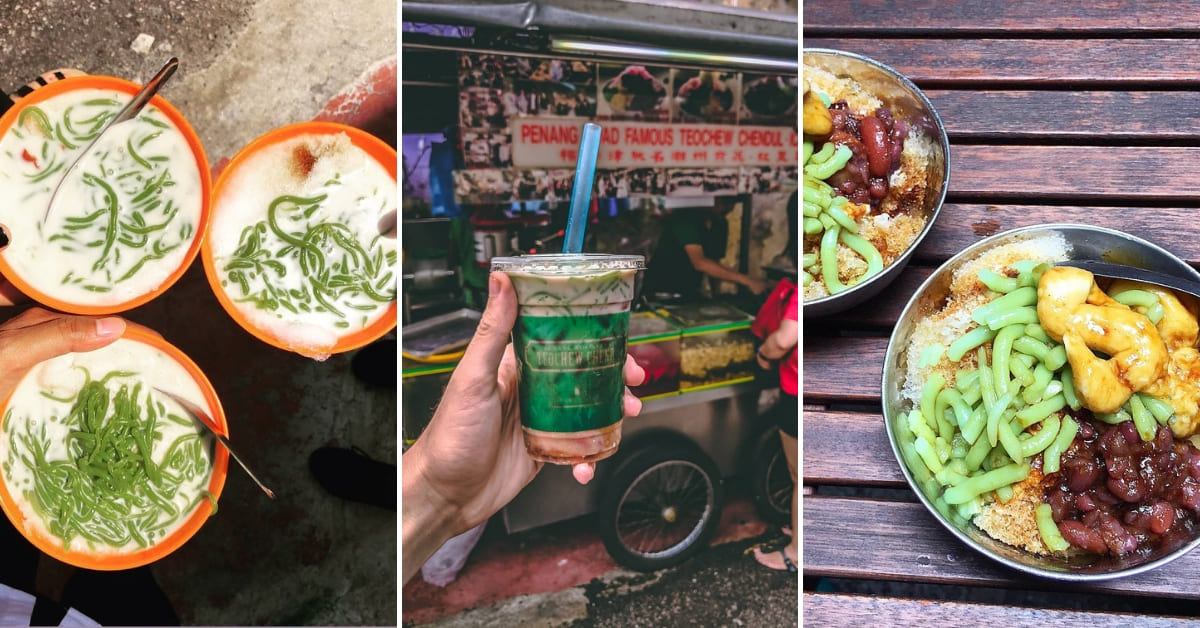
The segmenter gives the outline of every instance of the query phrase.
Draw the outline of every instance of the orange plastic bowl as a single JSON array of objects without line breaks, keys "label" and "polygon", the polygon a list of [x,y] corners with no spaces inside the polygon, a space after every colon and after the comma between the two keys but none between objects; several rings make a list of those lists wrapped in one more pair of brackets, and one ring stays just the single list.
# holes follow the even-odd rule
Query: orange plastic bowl
[{"label": "orange plastic bowl", "polygon": [[[357,128],[334,122],[312,121],[289,125],[272,130],[254,140],[238,152],[221,172],[214,186],[212,209],[214,213],[209,223],[210,229],[221,208],[221,201],[234,174],[250,157],[267,147],[301,136],[346,134],[352,143],[385,168],[395,183],[397,175],[397,153],[392,147],[376,137]],[[242,328],[260,340],[277,348],[317,358],[360,348],[382,337],[397,326],[397,306],[394,300],[382,316],[368,326],[357,331],[340,335],[333,346],[316,348],[295,345],[269,330],[249,321],[223,287],[213,258],[212,235],[207,234],[202,245],[201,256],[206,276],[212,290],[223,308]]]},{"label": "orange plastic bowl", "polygon": [[[0,481],[0,508],[24,537],[45,554],[70,565],[93,570],[122,570],[146,565],[167,556],[188,541],[201,527],[213,512],[211,502],[202,500],[182,526],[150,547],[125,554],[97,554],[67,550],[56,539],[26,528],[24,515],[8,490],[6,481]],[[212,385],[197,365],[181,351],[158,336],[145,330],[130,326],[121,337],[148,345],[163,352],[186,370],[192,377],[203,393],[206,403],[212,411],[212,418],[223,435],[228,436],[228,427],[225,415]],[[207,489],[218,501],[226,480],[228,465],[228,452],[215,442],[212,473]],[[0,417],[6,416],[12,396],[11,392],[0,408]]]},{"label": "orange plastic bowl", "polygon": [[[18,274],[0,253],[0,274],[25,295],[46,306],[69,313],[88,315],[102,315],[126,311],[147,303],[169,288],[182,276],[198,254],[203,237],[206,232],[210,213],[211,178],[206,155],[198,137],[183,115],[161,96],[155,96],[149,103],[162,112],[183,135],[195,159],[201,186],[201,210],[195,234],[181,262],[157,288],[120,303],[99,305],[69,302],[47,295],[27,278]],[[16,122],[22,109],[45,101],[66,92],[82,89],[95,89],[116,90],[132,95],[141,89],[140,85],[119,78],[97,75],[86,75],[66,78],[37,89],[21,100],[0,118],[0,137],[4,136]]]}]

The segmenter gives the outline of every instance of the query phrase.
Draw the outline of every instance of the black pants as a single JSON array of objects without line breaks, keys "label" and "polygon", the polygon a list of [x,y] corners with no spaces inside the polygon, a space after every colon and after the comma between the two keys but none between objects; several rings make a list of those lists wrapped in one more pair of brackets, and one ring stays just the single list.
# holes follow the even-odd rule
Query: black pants
[{"label": "black pants", "polygon": [[798,409],[798,396],[781,392],[780,398],[770,411],[772,417],[779,429],[793,438],[797,438],[799,418]]},{"label": "black pants", "polygon": [[[31,621],[31,625],[58,625],[68,608],[73,607],[97,622],[107,625],[143,625],[158,626],[179,625],[179,620],[165,595],[155,581],[148,566],[129,570],[108,572],[77,569],[68,581],[60,604],[38,596]],[[0,517],[0,583],[31,594],[36,590],[36,576],[40,552],[22,536],[6,517]]]}]

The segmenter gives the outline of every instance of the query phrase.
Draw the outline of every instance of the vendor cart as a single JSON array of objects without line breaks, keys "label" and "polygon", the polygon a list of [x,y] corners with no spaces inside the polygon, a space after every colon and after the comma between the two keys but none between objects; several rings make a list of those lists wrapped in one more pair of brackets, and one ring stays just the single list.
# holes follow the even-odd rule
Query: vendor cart
[{"label": "vendor cart", "polygon": [[[488,259],[500,255],[554,250],[559,245],[569,191],[558,186],[574,162],[571,128],[593,118],[606,128],[585,250],[651,255],[659,217],[676,209],[711,206],[715,196],[731,196],[739,208],[730,217],[726,265],[765,280],[788,274],[786,201],[796,186],[797,51],[795,6],[778,14],[691,2],[635,0],[602,3],[567,1],[502,4],[469,2],[403,4],[405,135],[443,131],[458,150],[429,169],[430,187],[454,187],[453,199],[430,200],[428,211],[406,205],[404,228],[424,234],[464,232],[446,247],[436,237],[405,238],[405,302],[402,375],[403,435],[411,443],[427,423],[484,302]],[[500,514],[510,534],[595,512],[608,552],[623,566],[647,571],[675,564],[706,547],[719,520],[726,477],[748,477],[765,517],[786,522],[793,487],[774,427],[763,415],[778,396],[777,379],[757,368],[750,320],[764,297],[725,287],[687,303],[666,294],[640,295],[631,318],[629,352],[650,374],[647,382],[633,391],[645,404],[639,417],[625,420],[619,453],[597,464],[597,480],[581,487],[566,466],[548,465]],[[625,86],[648,85],[657,102]]]}]

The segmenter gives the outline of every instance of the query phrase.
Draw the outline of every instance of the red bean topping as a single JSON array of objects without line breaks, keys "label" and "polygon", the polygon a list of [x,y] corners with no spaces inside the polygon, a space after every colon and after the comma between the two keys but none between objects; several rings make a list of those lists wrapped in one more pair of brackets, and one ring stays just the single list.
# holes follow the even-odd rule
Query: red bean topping
[{"label": "red bean topping", "polygon": [[1119,556],[1161,544],[1164,539],[1192,533],[1200,513],[1200,451],[1187,441],[1176,440],[1168,427],[1160,426],[1151,442],[1142,442],[1132,421],[1113,426],[1095,424],[1085,419],[1075,440],[1063,455],[1060,472],[1047,475],[1044,485],[1044,501],[1051,506],[1052,515],[1065,539],[1074,546],[1090,552]]},{"label": "red bean topping", "polygon": [[1120,556],[1130,552],[1137,548],[1138,543],[1136,538],[1126,530],[1116,518],[1107,513],[1100,513],[1098,522],[1097,531],[1110,552],[1115,555]]},{"label": "red bean topping", "polygon": [[1070,491],[1081,494],[1094,484],[1098,476],[1099,471],[1094,461],[1086,458],[1068,458],[1062,465],[1062,472],[1066,477],[1067,486]]},{"label": "red bean topping", "polygon": [[891,149],[887,130],[880,118],[873,116],[863,118],[860,125],[863,144],[866,152],[870,167],[870,172],[873,177],[885,177],[888,173],[891,161]]},{"label": "red bean topping", "polygon": [[1097,532],[1076,521],[1069,520],[1058,523],[1059,529],[1064,538],[1072,545],[1093,553],[1100,554],[1106,553],[1107,547]]},{"label": "red bean topping", "polygon": [[888,180],[891,174],[899,168],[903,143],[909,132],[909,125],[903,121],[896,120],[891,110],[885,107],[878,108],[872,116],[860,117],[850,112],[848,105],[844,100],[837,100],[829,106],[833,129],[826,141],[841,146],[850,148],[852,155],[847,165],[830,177],[827,182],[837,190],[838,194],[857,204],[868,204],[875,209],[879,209],[889,194]]}]

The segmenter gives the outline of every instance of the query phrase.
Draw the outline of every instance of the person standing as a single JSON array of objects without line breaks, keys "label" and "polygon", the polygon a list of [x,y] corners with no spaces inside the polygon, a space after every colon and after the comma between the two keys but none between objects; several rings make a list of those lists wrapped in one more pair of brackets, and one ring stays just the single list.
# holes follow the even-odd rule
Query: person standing
[{"label": "person standing", "polygon": [[756,358],[760,367],[766,371],[778,367],[781,391],[780,399],[770,411],[780,432],[780,439],[794,487],[791,503],[791,527],[789,543],[783,549],[765,553],[762,548],[755,548],[754,555],[758,562],[771,569],[796,573],[798,561],[798,474],[797,470],[799,409],[798,404],[798,291],[793,286],[778,327],[765,338],[758,351]]},{"label": "person standing", "polygon": [[723,266],[717,261],[725,256],[728,237],[728,225],[725,217],[733,210],[734,201],[728,197],[716,197],[711,208],[686,208],[674,210],[667,217],[657,245],[648,264],[645,281],[647,293],[678,293],[686,300],[694,300],[703,296],[702,285],[705,278],[734,282],[745,287],[757,296],[767,289],[764,281]]}]

